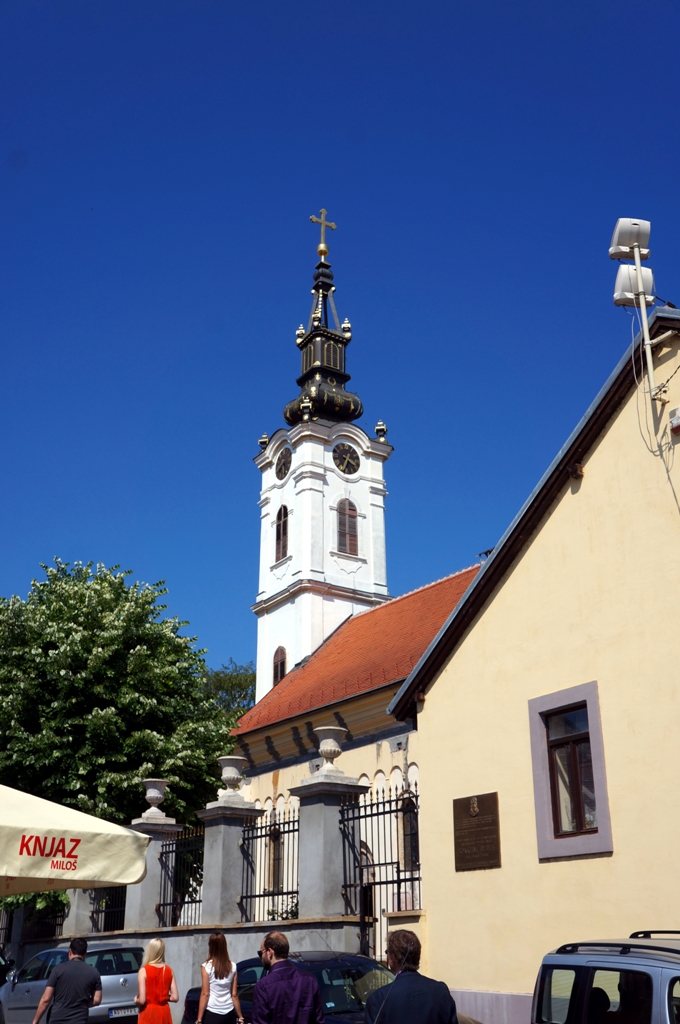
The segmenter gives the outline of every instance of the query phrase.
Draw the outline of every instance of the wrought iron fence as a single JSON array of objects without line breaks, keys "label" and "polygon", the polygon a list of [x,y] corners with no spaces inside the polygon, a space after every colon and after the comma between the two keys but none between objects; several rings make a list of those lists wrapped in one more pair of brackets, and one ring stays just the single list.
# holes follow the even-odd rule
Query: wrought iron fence
[{"label": "wrought iron fence", "polygon": [[204,852],[204,828],[200,826],[195,828],[186,828],[183,832],[161,844],[160,865],[161,871],[160,898],[157,908],[160,926],[196,925],[201,923]]},{"label": "wrought iron fence", "polygon": [[61,937],[63,933],[63,927],[65,915],[65,909],[55,910],[51,908],[44,908],[40,910],[27,910],[22,930],[22,942],[28,942],[48,940]]},{"label": "wrought iron fence", "polygon": [[244,827],[242,843],[243,863],[241,907],[242,921],[274,921],[296,919],[298,915],[299,883],[299,814],[296,809],[285,811],[272,810],[263,816],[257,823]]},{"label": "wrought iron fence", "polygon": [[94,932],[103,932],[124,929],[127,886],[113,886],[94,890],[93,900],[92,919]]},{"label": "wrought iron fence", "polygon": [[343,893],[347,914],[358,914],[360,919],[360,952],[380,960],[384,958],[387,924],[385,913],[421,909],[421,885],[418,819],[418,793],[415,787],[411,789],[381,791],[374,796],[370,793],[356,798],[349,797],[340,809],[340,826],[343,844]]},{"label": "wrought iron fence", "polygon": [[2,909],[0,912],[0,948],[4,949],[5,945],[11,941],[11,937],[13,922],[13,911]]}]

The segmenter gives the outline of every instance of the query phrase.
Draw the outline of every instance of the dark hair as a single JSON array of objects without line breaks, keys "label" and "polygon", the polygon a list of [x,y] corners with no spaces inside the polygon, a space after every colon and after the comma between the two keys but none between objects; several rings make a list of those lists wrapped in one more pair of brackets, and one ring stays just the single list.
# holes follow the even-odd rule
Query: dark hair
[{"label": "dark hair", "polygon": [[232,965],[229,957],[226,939],[222,933],[216,932],[210,935],[209,940],[209,953],[208,958],[212,963],[215,978],[220,979],[227,978],[231,972]]},{"label": "dark hair", "polygon": [[280,931],[272,931],[265,936],[263,942],[264,949],[270,949],[274,954],[277,959],[287,959],[289,955],[289,943],[285,936]]},{"label": "dark hair", "polygon": [[69,948],[75,956],[85,956],[88,948],[88,943],[84,938],[76,937],[71,940]]},{"label": "dark hair", "polygon": [[387,942],[387,949],[396,965],[398,970],[409,971],[417,971],[420,963],[421,951],[421,944],[415,933],[409,930],[402,929],[388,933]]}]

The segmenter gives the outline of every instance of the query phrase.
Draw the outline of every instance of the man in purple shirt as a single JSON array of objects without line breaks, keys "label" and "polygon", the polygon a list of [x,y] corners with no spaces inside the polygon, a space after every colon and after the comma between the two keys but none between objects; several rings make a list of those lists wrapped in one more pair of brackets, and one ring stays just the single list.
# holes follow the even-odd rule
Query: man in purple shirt
[{"label": "man in purple shirt", "polygon": [[281,932],[274,931],[267,934],[262,941],[259,953],[262,963],[268,970],[257,983],[254,990],[252,1009],[252,1024],[324,1024],[324,1014],[317,982],[312,974],[294,967],[289,961],[289,942]]}]

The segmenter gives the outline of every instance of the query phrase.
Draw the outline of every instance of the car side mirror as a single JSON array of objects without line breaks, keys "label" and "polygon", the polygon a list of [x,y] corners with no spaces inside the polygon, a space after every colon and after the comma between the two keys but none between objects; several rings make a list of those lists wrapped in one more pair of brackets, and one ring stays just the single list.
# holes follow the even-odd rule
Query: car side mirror
[{"label": "car side mirror", "polygon": [[16,984],[17,972],[16,970],[12,970],[7,974],[7,979],[13,986]]}]

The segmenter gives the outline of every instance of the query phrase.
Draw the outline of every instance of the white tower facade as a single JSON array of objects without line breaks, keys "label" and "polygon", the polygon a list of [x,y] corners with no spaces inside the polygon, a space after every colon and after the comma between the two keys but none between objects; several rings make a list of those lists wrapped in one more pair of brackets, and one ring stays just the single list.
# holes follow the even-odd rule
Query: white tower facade
[{"label": "white tower facade", "polygon": [[[284,673],[311,654],[349,616],[388,600],[386,567],[384,463],[393,450],[382,438],[369,438],[358,425],[309,420],[277,432],[255,461],[262,473],[259,592],[253,609],[258,618],[257,663],[257,701],[275,685],[276,652],[285,652]],[[350,447],[359,468],[346,464],[351,474],[342,471]],[[283,476],[280,468],[290,465]]]},{"label": "white tower facade", "polygon": [[260,440],[262,450],[255,461],[262,474],[259,590],[253,609],[258,618],[256,699],[260,701],[285,674],[311,654],[349,616],[389,600],[386,569],[384,464],[394,449],[386,442],[387,427],[380,420],[373,439],[352,422],[363,414],[360,397],[347,390],[346,351],[352,336],[349,321],[339,322],[333,296],[335,290],[325,240],[326,212],[321,210],[321,230],[320,259],[314,275],[313,305],[306,331],[301,325],[295,336],[301,359],[300,394],[283,409],[288,427]]}]

